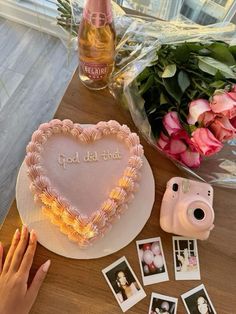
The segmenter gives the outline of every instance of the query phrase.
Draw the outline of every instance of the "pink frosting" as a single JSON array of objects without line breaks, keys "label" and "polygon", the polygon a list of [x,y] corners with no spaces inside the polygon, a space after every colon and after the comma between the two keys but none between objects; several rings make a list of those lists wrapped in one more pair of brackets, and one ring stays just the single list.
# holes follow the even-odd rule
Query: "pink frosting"
[{"label": "pink frosting", "polygon": [[91,131],[88,129],[84,129],[83,133],[80,134],[79,138],[82,142],[89,143],[91,140]]},{"label": "pink frosting", "polygon": [[107,123],[109,127],[112,134],[117,134],[117,131],[118,133],[120,129],[120,125],[117,121],[111,120]]},{"label": "pink frosting", "polygon": [[138,135],[135,133],[131,133],[126,140],[126,144],[129,145],[127,146],[131,148],[132,146],[136,146],[140,144],[140,141]]},{"label": "pink frosting", "polygon": [[39,154],[35,152],[31,152],[29,151],[26,158],[26,163],[30,168],[33,165],[39,164],[40,160],[40,158]]},{"label": "pink frosting", "polygon": [[142,166],[143,164],[142,158],[141,158],[137,156],[132,156],[130,159],[128,165],[129,163],[129,166],[139,170]]},{"label": "pink frosting", "polygon": [[123,140],[127,138],[130,134],[130,129],[125,125],[123,125],[117,133],[117,137],[121,140]]},{"label": "pink frosting", "polygon": [[[26,163],[28,167],[28,174],[32,182],[31,189],[34,194],[36,199],[41,199],[45,204],[44,211],[51,215],[51,219],[53,223],[60,224],[60,228],[62,232],[67,234],[70,239],[77,242],[82,247],[88,246],[107,232],[111,226],[110,222],[118,218],[123,211],[127,210],[127,204],[125,203],[134,197],[133,193],[136,189],[139,171],[142,166],[143,149],[140,143],[139,138],[136,133],[131,133],[129,128],[125,125],[121,125],[116,121],[112,120],[108,122],[101,121],[95,126],[87,128],[82,128],[79,124],[75,124],[70,120],[62,120],[55,119],[47,123],[40,125],[39,129],[33,133],[31,141],[27,147]],[[88,143],[96,141],[106,136],[116,135],[118,140],[124,141],[130,152],[130,157],[126,168],[123,175],[117,183],[117,187],[113,188],[110,193],[108,199],[104,201],[100,208],[94,210],[93,214],[88,217],[79,213],[78,208],[73,208],[67,200],[53,187],[40,162],[44,144],[52,135],[61,133],[70,135],[83,143]]]},{"label": "pink frosting", "polygon": [[27,153],[33,152],[37,152],[38,153],[42,150],[42,146],[40,144],[31,142],[27,145],[26,150]]}]

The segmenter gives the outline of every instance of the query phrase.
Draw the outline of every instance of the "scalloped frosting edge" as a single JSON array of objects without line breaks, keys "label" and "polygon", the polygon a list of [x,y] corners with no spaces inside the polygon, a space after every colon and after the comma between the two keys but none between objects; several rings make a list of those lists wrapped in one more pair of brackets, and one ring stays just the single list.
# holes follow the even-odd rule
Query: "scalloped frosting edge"
[{"label": "scalloped frosting edge", "polygon": [[[128,208],[127,204],[134,198],[134,194],[137,188],[140,177],[140,170],[143,164],[143,148],[136,133],[132,133],[126,125],[121,125],[116,121],[112,120],[107,122],[102,121],[93,126],[84,128],[79,124],[75,123],[67,119],[62,121],[55,119],[47,123],[41,124],[38,129],[33,134],[31,140],[27,146],[26,150],[27,152],[25,160],[28,167],[28,175],[31,181],[30,189],[34,195],[35,200],[39,200],[43,203],[42,210],[52,223],[60,228],[61,232],[67,235],[69,239],[75,242],[81,247],[86,247],[90,245],[97,239],[103,236],[112,227],[112,222],[122,214]],[[43,168],[40,163],[40,154],[43,149],[44,143],[54,134],[59,133],[70,134],[76,139],[85,143],[96,141],[108,135],[116,135],[117,139],[123,141],[129,149],[130,153],[130,158],[122,176],[118,181],[118,185],[112,189],[107,200],[105,200],[99,209],[95,210],[89,218],[74,212],[77,212],[69,203],[66,199],[61,196],[52,185]]]}]

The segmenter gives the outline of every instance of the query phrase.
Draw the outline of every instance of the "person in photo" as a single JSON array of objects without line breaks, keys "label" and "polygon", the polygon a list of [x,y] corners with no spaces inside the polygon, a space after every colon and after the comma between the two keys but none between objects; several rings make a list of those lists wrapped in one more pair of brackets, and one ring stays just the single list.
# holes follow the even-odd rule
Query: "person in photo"
[{"label": "person in photo", "polygon": [[197,287],[182,295],[182,298],[188,311],[188,313],[193,314],[216,314],[216,313],[212,304],[203,285],[199,285],[201,286]]},{"label": "person in photo", "polygon": [[129,298],[136,294],[140,289],[136,281],[130,282],[128,279],[128,275],[126,270],[123,270],[121,269],[117,271],[115,275],[116,279],[116,282],[118,289],[117,297],[121,303],[125,301]]},{"label": "person in photo", "polygon": [[173,302],[165,301],[167,300],[155,299],[154,297],[153,302],[151,314],[173,314],[175,310],[175,304]]},{"label": "person in photo", "polygon": [[205,296],[201,295],[197,297],[196,302],[196,313],[205,314],[209,314],[213,313],[210,306],[208,301]]},{"label": "person in photo", "polygon": [[133,306],[144,298],[146,294],[139,282],[135,274],[125,256],[124,256],[119,259],[101,271],[103,274],[117,301],[123,312],[125,312]]}]

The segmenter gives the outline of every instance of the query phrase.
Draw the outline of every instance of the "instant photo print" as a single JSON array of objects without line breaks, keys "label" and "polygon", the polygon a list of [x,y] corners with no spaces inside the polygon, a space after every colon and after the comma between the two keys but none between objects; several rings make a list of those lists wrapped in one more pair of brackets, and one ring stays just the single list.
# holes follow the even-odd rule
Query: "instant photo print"
[{"label": "instant photo print", "polygon": [[197,244],[197,240],[183,237],[174,236],[172,237],[173,245],[173,253],[174,261],[175,279],[177,280],[199,280],[201,279],[198,253]]},{"label": "instant photo print", "polygon": [[162,314],[160,313],[166,314],[164,313],[173,314],[177,314],[177,309],[178,299],[173,297],[171,297],[164,295],[156,293],[152,293],[151,298],[150,307],[149,305],[149,310],[148,314],[154,314],[152,313],[158,314]]},{"label": "instant photo print", "polygon": [[133,271],[125,257],[122,257],[109,266],[102,270],[102,272],[111,290],[123,312],[125,312],[146,296],[146,295],[143,289]]},{"label": "instant photo print", "polygon": [[184,304],[188,314],[202,313],[217,314],[216,310],[215,310],[213,305],[206,290],[204,285],[202,284],[195,288],[181,295]]},{"label": "instant photo print", "polygon": [[160,237],[153,238],[142,240],[136,241],[140,267],[142,276],[143,284],[148,285],[170,280],[169,279],[165,258]]}]

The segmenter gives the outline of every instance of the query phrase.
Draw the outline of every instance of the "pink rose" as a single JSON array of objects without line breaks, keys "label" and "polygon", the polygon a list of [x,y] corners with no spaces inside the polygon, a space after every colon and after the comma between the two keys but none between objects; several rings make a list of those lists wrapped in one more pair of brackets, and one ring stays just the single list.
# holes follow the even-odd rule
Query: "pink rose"
[{"label": "pink rose", "polygon": [[236,85],[235,83],[232,87],[231,92],[232,92],[236,93]]},{"label": "pink rose", "polygon": [[170,139],[169,148],[169,153],[173,155],[179,154],[185,151],[186,151],[187,147],[185,143],[183,141],[175,139]]},{"label": "pink rose", "polygon": [[210,123],[215,120],[216,114],[214,112],[210,111],[203,113],[199,118],[199,122],[201,122],[205,127],[209,126]]},{"label": "pink rose", "polygon": [[201,158],[199,153],[197,152],[192,151],[188,149],[187,150],[180,154],[180,158],[183,163],[191,168],[196,168],[200,166]]},{"label": "pink rose", "polygon": [[192,137],[191,139],[197,151],[201,154],[206,155],[204,156],[209,156],[214,154],[221,150],[223,146],[221,142],[215,138],[215,137],[208,128],[198,128],[192,133]]},{"label": "pink rose", "polygon": [[175,156],[185,151],[189,145],[189,144],[193,146],[190,138],[188,134],[185,130],[181,129],[183,130],[179,130],[175,132],[177,133],[173,133],[169,139],[168,143],[165,147],[164,150],[168,153]]},{"label": "pink rose", "polygon": [[232,109],[221,112],[223,113],[221,114],[225,116],[229,119],[233,119],[236,115],[236,107],[235,105]]},{"label": "pink rose", "polygon": [[210,126],[210,129],[218,140],[221,141],[227,140],[235,138],[236,134],[236,130],[230,122],[227,117],[221,116],[223,117],[217,117],[214,121]]},{"label": "pink rose", "polygon": [[159,140],[158,138],[157,145],[162,149],[164,149],[169,142],[169,137],[167,136],[162,132],[160,134]]},{"label": "pink rose", "polygon": [[[193,125],[194,125],[197,121],[200,122],[203,120],[206,113],[211,112],[211,108],[208,101],[204,99],[198,99],[194,101],[192,101],[189,105],[189,114],[187,120],[188,124]],[[211,117],[212,118],[214,118],[213,113]]]},{"label": "pink rose", "polygon": [[182,128],[181,124],[179,120],[178,113],[173,111],[168,113],[164,116],[162,121],[164,126],[168,133],[170,135],[181,129],[183,129]]},{"label": "pink rose", "polygon": [[218,114],[222,114],[226,116],[231,119],[232,118],[234,117],[236,113],[235,109],[236,105],[236,93],[234,92],[228,92],[230,93],[224,92],[219,92],[219,91],[214,94],[210,103],[210,106],[213,112]]},{"label": "pink rose", "polygon": [[183,129],[178,131],[174,134],[172,134],[171,138],[175,140],[181,140],[185,142],[191,149],[193,152],[195,149],[195,148],[191,140],[191,139],[186,130]]},{"label": "pink rose", "polygon": [[[231,90],[231,92],[228,92],[228,94],[232,99],[236,101],[236,91]],[[236,87],[233,88],[236,89]]]},{"label": "pink rose", "polygon": [[230,122],[232,126],[236,129],[236,116],[232,119],[230,119]]},{"label": "pink rose", "polygon": [[[180,130],[175,133],[173,133],[169,139],[168,143],[165,146],[163,150],[174,159],[178,160],[185,164],[187,166],[192,168],[196,168],[200,166],[200,163],[201,159],[200,155],[196,150],[188,134],[185,130]],[[162,138],[161,141],[163,140]]]}]

